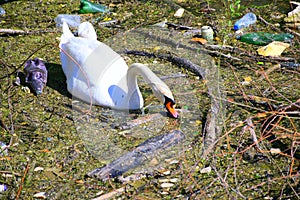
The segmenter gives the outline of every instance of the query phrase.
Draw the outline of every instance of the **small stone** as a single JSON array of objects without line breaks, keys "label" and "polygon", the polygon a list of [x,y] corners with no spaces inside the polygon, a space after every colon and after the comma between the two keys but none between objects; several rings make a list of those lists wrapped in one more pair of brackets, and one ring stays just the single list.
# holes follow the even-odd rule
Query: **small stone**
[{"label": "small stone", "polygon": [[271,148],[270,151],[272,154],[277,154],[281,153],[281,150],[278,148]]},{"label": "small stone", "polygon": [[177,178],[173,178],[169,180],[171,181],[169,182],[175,183],[179,181]]},{"label": "small stone", "polygon": [[35,194],[34,193],[33,197],[38,198],[45,199],[46,197],[45,192],[40,192]]},{"label": "small stone", "polygon": [[25,86],[26,87],[22,87],[22,90],[26,93],[30,93],[30,91],[29,87]]},{"label": "small stone", "polygon": [[168,182],[169,182],[169,179],[159,179],[158,181],[163,183]]},{"label": "small stone", "polygon": [[155,166],[159,164],[159,161],[155,158],[153,158],[150,162],[151,167],[152,166]]},{"label": "small stone", "polygon": [[170,164],[176,164],[180,162],[177,160],[173,160],[168,163]]},{"label": "small stone", "polygon": [[172,183],[162,183],[161,186],[163,188],[169,188],[175,185]]},{"label": "small stone", "polygon": [[37,171],[43,171],[45,169],[42,167],[37,167],[33,170],[36,172]]},{"label": "small stone", "polygon": [[164,171],[163,174],[165,175],[169,175],[170,173],[170,171],[168,170],[166,171]]},{"label": "small stone", "polygon": [[165,191],[161,192],[162,195],[168,195],[169,193]]},{"label": "small stone", "polygon": [[180,8],[175,12],[174,17],[181,18],[183,16],[184,10],[183,8]]}]

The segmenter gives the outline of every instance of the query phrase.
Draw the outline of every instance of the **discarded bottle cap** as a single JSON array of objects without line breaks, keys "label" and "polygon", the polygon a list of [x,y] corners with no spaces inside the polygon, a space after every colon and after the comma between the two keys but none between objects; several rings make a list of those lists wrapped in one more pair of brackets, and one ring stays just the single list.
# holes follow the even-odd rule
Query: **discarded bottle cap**
[{"label": "discarded bottle cap", "polygon": [[212,41],[214,37],[214,33],[212,28],[209,26],[204,26],[201,28],[201,32],[202,38],[203,38],[209,41]]},{"label": "discarded bottle cap", "polygon": [[57,28],[62,27],[63,21],[67,22],[67,23],[70,27],[77,28],[80,24],[81,19],[79,15],[74,15],[64,14],[60,14],[55,18],[56,26],[59,27]]}]

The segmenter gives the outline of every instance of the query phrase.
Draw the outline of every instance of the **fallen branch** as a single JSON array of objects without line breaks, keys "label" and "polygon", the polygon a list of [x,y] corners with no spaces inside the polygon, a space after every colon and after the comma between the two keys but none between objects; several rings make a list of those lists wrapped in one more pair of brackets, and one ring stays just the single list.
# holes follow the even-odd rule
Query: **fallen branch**
[{"label": "fallen branch", "polygon": [[35,34],[50,33],[57,32],[54,30],[44,30],[28,31],[21,30],[9,29],[0,29],[0,34],[5,35],[26,35]]},{"label": "fallen branch", "polygon": [[280,31],[275,25],[268,22],[263,18],[259,15],[258,14],[258,19],[264,23],[269,26],[274,30],[278,32],[280,32]]},{"label": "fallen branch", "polygon": [[121,175],[130,170],[133,169],[147,161],[150,161],[153,156],[158,155],[161,151],[165,151],[172,146],[179,144],[183,140],[185,136],[180,130],[175,130],[168,133],[149,139],[142,143],[135,149],[123,155],[117,159],[102,168],[98,168],[86,174],[91,177],[95,177],[100,179],[104,181]]},{"label": "fallen branch", "polygon": [[162,59],[166,60],[174,64],[175,65],[182,67],[188,70],[203,79],[206,73],[206,69],[197,65],[193,63],[189,60],[184,58],[181,58],[177,56],[170,54],[156,54],[143,51],[130,50],[126,50],[122,53],[128,54],[150,57]]},{"label": "fallen branch", "polygon": [[30,167],[29,163],[29,159],[28,159],[26,167],[22,178],[21,181],[17,194],[16,199],[17,200],[19,199],[22,189],[23,184],[25,180],[25,178],[29,169],[29,165]]}]

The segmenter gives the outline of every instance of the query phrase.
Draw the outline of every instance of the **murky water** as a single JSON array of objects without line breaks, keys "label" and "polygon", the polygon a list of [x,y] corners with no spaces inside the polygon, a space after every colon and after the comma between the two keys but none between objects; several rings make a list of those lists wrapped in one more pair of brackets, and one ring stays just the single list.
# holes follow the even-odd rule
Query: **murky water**
[{"label": "murky water", "polygon": [[[155,98],[147,84],[140,77],[139,82],[145,101],[145,105],[144,114],[135,115],[128,112],[123,112],[92,106],[92,117],[88,116],[83,116],[74,109],[74,115],[76,119],[77,130],[86,146],[89,150],[96,158],[105,163],[109,162],[119,157],[146,140],[153,137],[166,133],[171,130],[180,130],[185,134],[185,138],[183,142],[167,151],[159,151],[152,158],[148,158],[149,162],[139,168],[145,171],[151,171],[153,167],[158,167],[167,158],[175,158],[174,156],[179,155],[190,147],[191,143],[200,132],[202,128],[203,110],[200,109],[199,100],[199,84],[203,84],[199,79],[189,75],[189,72],[169,62],[159,59],[135,56],[123,55],[128,63],[140,62],[148,65],[150,69],[156,73],[170,88],[175,98],[180,117],[177,119],[172,119],[166,116],[166,112],[164,106]],[[168,52],[189,60],[205,68],[210,66],[205,66],[205,63],[211,63],[211,57],[202,53],[184,47],[192,47],[188,39],[184,40],[184,34],[179,32],[173,32],[155,27],[147,27],[115,36],[111,39],[104,42],[121,54],[125,49],[152,52],[158,48],[157,54]],[[144,116],[156,116],[151,120],[126,130],[120,130],[116,127],[129,123],[135,118],[143,120]],[[74,100],[73,105],[81,110],[88,110],[90,105]],[[155,166],[150,162],[154,157],[159,161]],[[205,97],[209,101],[209,97]]]}]

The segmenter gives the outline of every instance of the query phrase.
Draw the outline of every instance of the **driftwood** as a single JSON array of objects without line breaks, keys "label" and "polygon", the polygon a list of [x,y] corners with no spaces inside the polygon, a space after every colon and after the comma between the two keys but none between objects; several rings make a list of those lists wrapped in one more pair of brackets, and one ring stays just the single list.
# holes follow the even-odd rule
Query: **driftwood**
[{"label": "driftwood", "polygon": [[143,51],[127,50],[126,50],[122,53],[135,55],[142,56],[151,57],[163,59],[168,61],[180,67],[182,67],[188,70],[201,78],[205,76],[206,72],[206,69],[201,67],[200,66],[195,64],[189,60],[184,58],[179,57],[171,54],[156,54]]},{"label": "driftwood", "polygon": [[95,177],[100,179],[104,181],[110,178],[113,178],[119,176],[128,171],[146,162],[151,160],[152,158],[163,150],[169,149],[168,148],[177,144],[184,139],[184,135],[180,130],[175,130],[170,132],[147,140],[138,146],[138,147],[115,160],[104,167],[96,169],[86,174],[91,177]]}]

